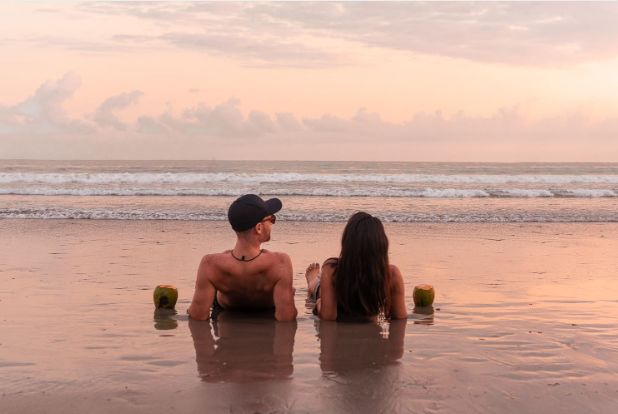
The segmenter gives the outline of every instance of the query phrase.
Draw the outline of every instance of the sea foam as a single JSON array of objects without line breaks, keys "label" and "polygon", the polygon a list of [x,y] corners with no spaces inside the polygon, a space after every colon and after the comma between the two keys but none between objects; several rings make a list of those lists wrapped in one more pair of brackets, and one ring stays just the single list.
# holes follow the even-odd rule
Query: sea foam
[{"label": "sea foam", "polygon": [[[0,208],[0,219],[77,219],[100,220],[165,220],[188,221],[227,221],[227,210],[217,210],[192,211],[174,210],[118,209],[93,208],[89,209],[54,207],[28,207],[26,208]],[[487,211],[485,212],[436,213],[410,212],[382,212],[375,215],[385,222],[439,222],[443,223],[454,222],[487,223],[510,222],[618,222],[618,215],[595,212],[573,212],[569,211],[553,212],[532,212],[524,213],[512,211]],[[347,211],[316,211],[312,212],[304,211],[288,211],[278,213],[277,217],[282,221],[297,222],[345,222],[349,219],[351,212]]]},{"label": "sea foam", "polygon": [[354,182],[363,183],[438,183],[443,184],[454,183],[483,184],[534,183],[557,184],[582,183],[618,184],[618,175],[449,175],[403,174],[386,175],[378,174],[312,174],[290,173],[253,174],[237,173],[100,173],[96,174],[76,173],[63,174],[55,173],[0,173],[0,183],[36,183],[59,184],[75,183],[86,184],[164,184],[177,183],[181,184],[212,183],[240,183],[244,184],[267,183],[290,183],[299,182],[322,183],[349,183]]},{"label": "sea foam", "polygon": [[255,187],[227,188],[223,187],[217,188],[143,188],[139,187],[125,188],[90,187],[74,188],[47,187],[29,186],[31,187],[0,188],[0,195],[66,196],[158,196],[165,197],[182,196],[237,197],[244,194],[252,193],[264,196],[297,196],[320,197],[347,197],[422,198],[541,198],[556,197],[579,198],[599,198],[618,197],[618,190],[606,189],[560,188],[540,189],[506,188],[482,188],[476,189],[436,188],[429,187],[415,188],[393,188],[386,186],[361,187],[339,187],[317,188],[313,187],[297,188],[263,188]]}]

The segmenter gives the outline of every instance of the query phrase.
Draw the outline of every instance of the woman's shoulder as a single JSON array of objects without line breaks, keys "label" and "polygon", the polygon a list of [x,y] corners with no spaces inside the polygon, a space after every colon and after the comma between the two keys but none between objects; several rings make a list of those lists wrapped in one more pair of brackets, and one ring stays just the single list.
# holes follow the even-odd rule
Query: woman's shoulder
[{"label": "woman's shoulder", "polygon": [[390,282],[392,287],[398,287],[403,286],[403,277],[399,269],[396,265],[391,264],[390,267],[391,282]]},{"label": "woman's shoulder", "polygon": [[401,276],[401,273],[399,269],[396,265],[392,264],[389,265],[389,269],[391,273],[392,274],[396,274],[400,276]]},{"label": "woman's shoulder", "polygon": [[323,281],[325,278],[329,280],[331,279],[336,268],[338,262],[338,258],[329,258],[322,264],[321,273]]}]

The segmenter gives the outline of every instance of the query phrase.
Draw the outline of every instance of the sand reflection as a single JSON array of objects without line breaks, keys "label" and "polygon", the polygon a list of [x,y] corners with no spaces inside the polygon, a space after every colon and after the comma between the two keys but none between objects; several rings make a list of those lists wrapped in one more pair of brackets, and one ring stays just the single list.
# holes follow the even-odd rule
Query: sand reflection
[{"label": "sand reflection", "polygon": [[414,320],[414,324],[429,325],[434,325],[434,315],[435,311],[433,305],[421,307],[414,307],[412,314],[409,315],[408,318]]},{"label": "sand reflection", "polygon": [[177,320],[172,317],[178,314],[175,309],[165,309],[159,308],[155,309],[153,318],[155,323],[154,325],[155,329],[160,330],[168,330],[175,329],[179,326]]},{"label": "sand reflection", "polygon": [[407,319],[391,322],[383,327],[379,322],[371,323],[335,322],[317,321],[316,326],[321,344],[320,365],[323,375],[330,383],[320,401],[325,412],[397,412],[402,394],[401,367],[400,361],[404,352],[404,342]]},{"label": "sand reflection", "polygon": [[378,322],[373,323],[361,322],[339,322],[317,321],[316,326],[321,343],[320,366],[324,374],[337,374],[342,375],[363,370],[368,368],[377,369],[389,365],[394,365],[403,355],[405,331],[407,320],[390,321],[387,332]]},{"label": "sand reflection", "polygon": [[294,339],[297,327],[297,322],[278,322],[274,320],[272,313],[254,315],[250,315],[226,311],[213,315],[212,323],[189,319],[189,325],[196,353],[197,370],[204,382],[228,382],[237,383],[289,378],[293,373],[293,359]]}]

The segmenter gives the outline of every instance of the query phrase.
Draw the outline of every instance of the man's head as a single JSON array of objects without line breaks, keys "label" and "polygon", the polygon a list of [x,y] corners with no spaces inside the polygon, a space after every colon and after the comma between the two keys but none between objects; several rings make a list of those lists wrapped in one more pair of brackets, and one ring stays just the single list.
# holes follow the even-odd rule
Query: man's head
[{"label": "man's head", "polygon": [[270,199],[265,201],[257,195],[251,194],[247,194],[237,199],[230,207],[228,211],[228,219],[234,231],[240,236],[241,234],[248,235],[250,233],[259,236],[261,242],[270,240],[271,227],[275,220],[274,214],[281,210],[282,204],[280,200],[276,198]]}]

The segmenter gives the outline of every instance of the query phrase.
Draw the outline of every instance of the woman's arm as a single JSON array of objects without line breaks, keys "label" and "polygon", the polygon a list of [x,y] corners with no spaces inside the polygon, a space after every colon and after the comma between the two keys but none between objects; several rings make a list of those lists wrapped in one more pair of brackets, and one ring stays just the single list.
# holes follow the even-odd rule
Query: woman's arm
[{"label": "woman's arm", "polygon": [[320,292],[320,299],[317,304],[317,309],[318,315],[321,319],[333,321],[337,319],[337,301],[333,275],[334,271],[334,261],[330,259],[323,264],[322,269]]},{"label": "woman's arm", "polygon": [[390,315],[391,319],[402,319],[407,318],[407,311],[405,299],[405,291],[403,277],[396,265],[390,265],[391,279],[391,298]]}]

